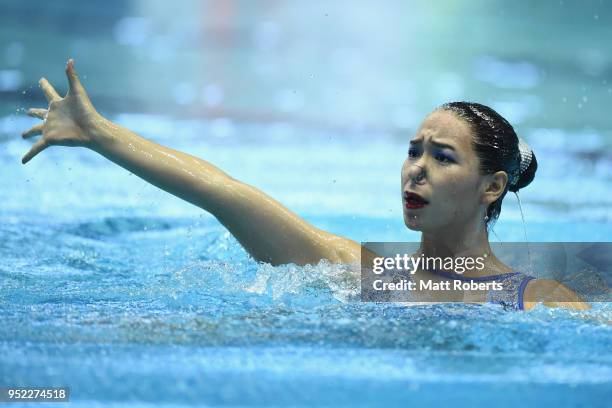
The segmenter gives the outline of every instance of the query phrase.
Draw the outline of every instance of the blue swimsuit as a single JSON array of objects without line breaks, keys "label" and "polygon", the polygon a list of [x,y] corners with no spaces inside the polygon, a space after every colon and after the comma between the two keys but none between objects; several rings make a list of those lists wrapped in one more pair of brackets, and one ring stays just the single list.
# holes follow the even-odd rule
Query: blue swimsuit
[{"label": "blue swimsuit", "polygon": [[431,273],[442,277],[464,281],[485,282],[495,280],[503,284],[503,290],[490,290],[487,295],[487,302],[501,305],[505,308],[520,310],[524,310],[524,305],[523,298],[525,289],[529,281],[537,278],[518,272],[513,272],[504,274],[480,277],[465,277],[455,274],[442,271],[428,271]]}]

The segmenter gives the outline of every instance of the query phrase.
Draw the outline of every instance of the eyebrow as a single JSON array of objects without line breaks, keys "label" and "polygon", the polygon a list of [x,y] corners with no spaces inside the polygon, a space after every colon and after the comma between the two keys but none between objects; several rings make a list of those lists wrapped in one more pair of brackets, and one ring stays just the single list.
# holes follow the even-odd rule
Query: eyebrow
[{"label": "eyebrow", "polygon": [[[456,150],[455,147],[449,144],[444,143],[433,140],[435,139],[430,139],[430,142],[434,145],[441,148],[447,148],[452,150]],[[419,139],[414,139],[410,141],[410,145],[412,145],[422,143],[423,139],[421,138]]]}]

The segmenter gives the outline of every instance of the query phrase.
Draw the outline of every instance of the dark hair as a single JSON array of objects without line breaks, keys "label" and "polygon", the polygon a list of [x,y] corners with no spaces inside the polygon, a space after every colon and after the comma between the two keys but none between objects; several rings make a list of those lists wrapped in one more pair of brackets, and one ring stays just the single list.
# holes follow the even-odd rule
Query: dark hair
[{"label": "dark hair", "polygon": [[[492,174],[498,171],[505,171],[508,175],[509,180],[501,196],[494,202],[490,204],[487,210],[487,225],[496,221],[501,212],[502,201],[508,191],[515,192],[531,183],[537,169],[537,161],[532,151],[521,154],[519,147],[519,139],[510,123],[490,107],[481,104],[470,102],[453,102],[442,105],[438,109],[452,112],[467,122],[471,127],[474,133],[473,146],[480,163],[480,170],[482,174]],[[524,161],[521,166],[522,156]]]}]

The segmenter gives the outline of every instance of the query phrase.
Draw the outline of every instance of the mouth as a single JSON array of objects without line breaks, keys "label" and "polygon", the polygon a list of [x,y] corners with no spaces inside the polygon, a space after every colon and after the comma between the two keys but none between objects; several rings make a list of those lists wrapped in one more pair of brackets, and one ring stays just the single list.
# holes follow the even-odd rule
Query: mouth
[{"label": "mouth", "polygon": [[421,208],[428,204],[428,203],[429,202],[419,195],[415,193],[406,191],[404,194],[403,199],[404,197],[405,207],[408,209],[416,209]]}]

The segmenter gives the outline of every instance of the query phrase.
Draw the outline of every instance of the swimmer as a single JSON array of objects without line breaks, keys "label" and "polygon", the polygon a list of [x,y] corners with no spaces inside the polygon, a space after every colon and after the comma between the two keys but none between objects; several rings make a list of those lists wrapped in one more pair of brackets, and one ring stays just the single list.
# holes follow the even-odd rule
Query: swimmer
[{"label": "swimmer", "polygon": [[[508,191],[515,192],[530,184],[538,167],[534,154],[524,143],[520,143],[511,125],[493,110],[483,105],[463,102],[444,104],[426,117],[412,140],[401,173],[401,190],[405,224],[410,230],[422,231],[420,253],[430,257],[480,256],[489,253],[485,264],[488,270],[500,275],[520,276],[509,296],[518,299],[518,308],[530,309],[540,302],[552,307],[589,308],[573,291],[556,281],[516,275],[492,253],[488,238],[488,228],[499,216],[503,199]],[[70,90],[62,98],[45,78],[40,79],[40,85],[49,104],[47,109],[29,109],[27,114],[43,120],[21,135],[26,138],[42,135],[21,160],[24,165],[49,146],[79,146],[89,148],[152,184],[209,212],[230,231],[255,260],[276,265],[291,263],[302,265],[316,264],[325,259],[333,263],[356,263],[360,261],[361,247],[359,243],[315,227],[258,189],[233,178],[209,162],[152,142],[106,119],[96,111],[77,75],[72,59],[65,66]]]}]

